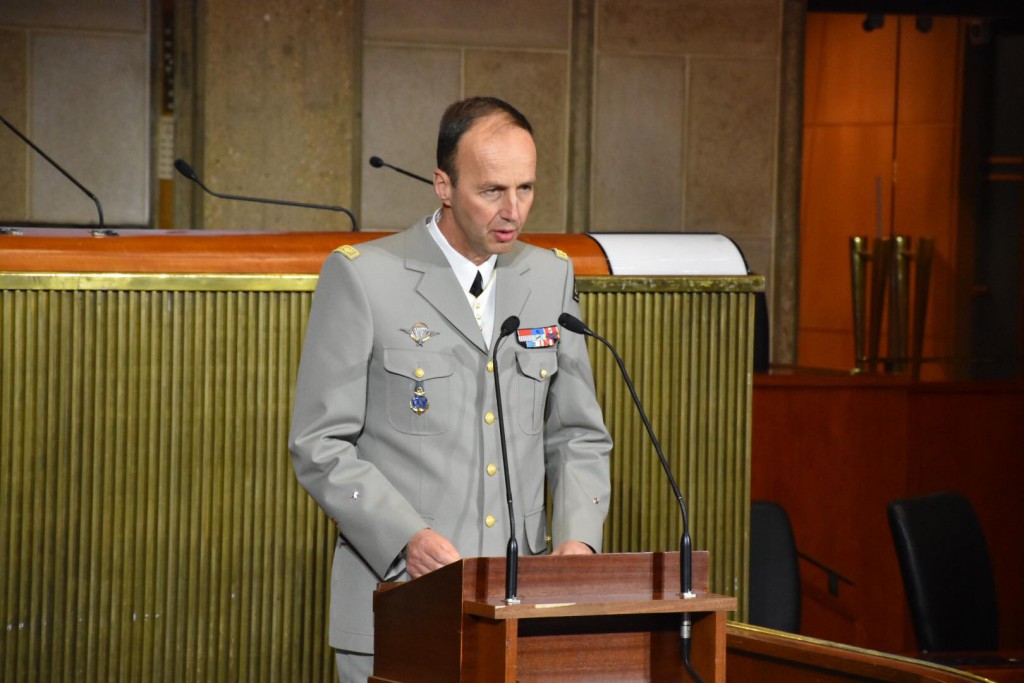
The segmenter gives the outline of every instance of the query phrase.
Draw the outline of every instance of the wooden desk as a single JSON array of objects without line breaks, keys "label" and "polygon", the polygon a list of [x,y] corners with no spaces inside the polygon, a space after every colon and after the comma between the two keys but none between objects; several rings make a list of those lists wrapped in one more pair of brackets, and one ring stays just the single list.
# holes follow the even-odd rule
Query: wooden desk
[{"label": "wooden desk", "polygon": [[922,660],[954,668],[988,678],[999,683],[1024,683],[1024,650],[1017,649],[987,652],[920,653],[912,655]]}]

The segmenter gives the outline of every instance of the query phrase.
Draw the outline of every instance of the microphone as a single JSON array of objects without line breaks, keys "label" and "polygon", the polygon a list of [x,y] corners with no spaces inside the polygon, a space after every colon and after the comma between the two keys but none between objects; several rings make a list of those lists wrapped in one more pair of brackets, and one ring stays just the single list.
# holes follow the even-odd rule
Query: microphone
[{"label": "microphone", "polygon": [[518,572],[518,544],[516,536],[516,528],[506,443],[497,358],[498,348],[503,340],[518,328],[520,321],[519,316],[511,315],[501,324],[499,336],[495,343],[491,361],[493,365],[493,371],[499,430],[500,443],[503,467],[510,528],[510,538],[507,546],[505,600],[506,604],[519,604],[521,599],[517,596]]},{"label": "microphone", "polygon": [[189,163],[180,158],[174,161],[174,168],[183,176],[196,184],[206,193],[218,198],[297,207],[341,212],[346,214],[352,222],[352,232],[359,231],[357,220],[353,213],[345,207],[264,198],[260,198],[218,193],[211,190],[205,186]]},{"label": "microphone", "polygon": [[91,231],[93,235],[98,237],[111,236],[117,236],[117,231],[104,228],[104,218],[101,204],[98,198],[67,171],[15,127],[4,117],[0,114],[0,119],[10,130],[27,144],[87,196],[95,204],[98,214],[98,228]]},{"label": "microphone", "polygon": [[[680,543],[680,594],[685,600],[697,597],[692,588],[692,553],[687,511],[680,490],[651,424],[647,416],[623,361],[613,346],[579,319],[564,311],[558,318],[558,323],[569,331],[596,339],[610,350],[616,361],[659,459],[668,479],[682,516],[682,535]],[[700,680],[690,665],[691,631],[691,615],[685,611],[682,616],[681,635],[681,653],[685,665],[695,679]]]},{"label": "microphone", "polygon": [[428,184],[432,185],[434,183],[431,180],[424,177],[392,165],[384,161],[379,156],[370,156],[369,161],[370,165],[375,168],[387,167],[395,171]]}]

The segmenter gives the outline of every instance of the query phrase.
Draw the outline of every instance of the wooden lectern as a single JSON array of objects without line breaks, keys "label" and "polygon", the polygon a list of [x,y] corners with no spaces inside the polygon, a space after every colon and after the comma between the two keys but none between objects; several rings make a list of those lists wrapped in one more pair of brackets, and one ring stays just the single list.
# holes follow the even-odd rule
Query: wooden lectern
[{"label": "wooden lectern", "polygon": [[519,605],[504,603],[505,557],[464,559],[410,582],[382,584],[374,596],[376,657],[371,683],[479,682],[578,681],[689,681],[680,657],[681,613],[692,613],[692,664],[705,683],[725,683],[726,612],[737,608],[736,598],[708,593],[708,552],[693,553],[693,587],[697,597],[685,600],[679,596],[679,553],[643,553],[522,557],[519,561]]}]

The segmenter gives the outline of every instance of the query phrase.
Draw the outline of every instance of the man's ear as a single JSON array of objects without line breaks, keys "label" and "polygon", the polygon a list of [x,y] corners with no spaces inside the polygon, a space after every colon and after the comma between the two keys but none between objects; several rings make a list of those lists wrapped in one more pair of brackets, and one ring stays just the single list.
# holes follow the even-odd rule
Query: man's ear
[{"label": "man's ear", "polygon": [[439,169],[435,169],[433,176],[433,184],[435,193],[444,206],[450,206],[450,200],[452,189],[452,184],[447,173]]}]

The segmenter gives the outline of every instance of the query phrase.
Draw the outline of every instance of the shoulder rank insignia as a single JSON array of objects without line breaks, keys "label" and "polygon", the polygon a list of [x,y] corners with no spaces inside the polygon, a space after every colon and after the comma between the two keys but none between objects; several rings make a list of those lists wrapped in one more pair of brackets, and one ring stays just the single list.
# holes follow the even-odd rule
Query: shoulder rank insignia
[{"label": "shoulder rank insignia", "polygon": [[566,252],[558,248],[553,248],[552,250],[556,256],[563,260],[569,260],[569,257]]},{"label": "shoulder rank insignia", "polygon": [[430,331],[426,324],[421,322],[417,322],[408,329],[400,328],[401,331],[409,335],[411,339],[415,342],[417,346],[421,346],[435,336],[439,335],[439,332]]},{"label": "shoulder rank insignia", "polygon": [[559,330],[557,326],[547,326],[536,328],[524,328],[517,330],[517,340],[520,345],[526,348],[535,348],[552,347],[559,341]]},{"label": "shoulder rank insignia", "polygon": [[355,260],[361,253],[354,247],[350,245],[342,245],[333,251],[340,253],[350,260]]}]

